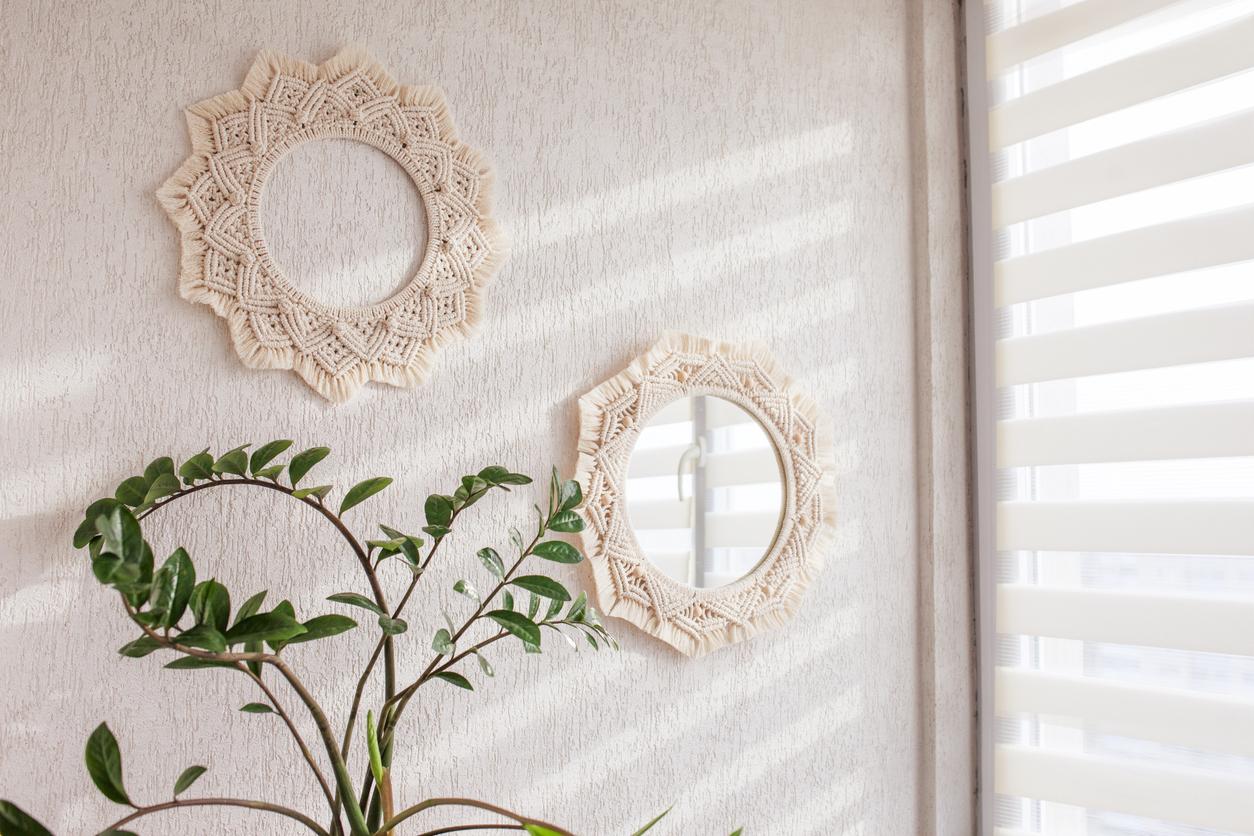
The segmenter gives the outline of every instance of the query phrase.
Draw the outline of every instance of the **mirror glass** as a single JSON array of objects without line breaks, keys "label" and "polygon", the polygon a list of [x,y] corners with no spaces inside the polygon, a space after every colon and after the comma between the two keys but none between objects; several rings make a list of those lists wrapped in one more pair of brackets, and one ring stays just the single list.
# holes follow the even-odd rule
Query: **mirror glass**
[{"label": "mirror glass", "polygon": [[630,460],[626,490],[628,513],[637,542],[646,558],[670,578],[695,588],[713,588],[731,583],[751,572],[768,552],[780,527],[783,508],[783,476],[777,453],[762,425],[742,407],[717,396],[695,395],[677,399],[653,415],[641,431]]}]

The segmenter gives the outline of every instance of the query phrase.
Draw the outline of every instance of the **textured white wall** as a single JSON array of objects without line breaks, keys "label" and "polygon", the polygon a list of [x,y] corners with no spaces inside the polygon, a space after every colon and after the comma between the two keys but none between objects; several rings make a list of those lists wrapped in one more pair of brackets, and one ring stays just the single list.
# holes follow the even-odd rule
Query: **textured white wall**
[{"label": "textured white wall", "polygon": [[[68,543],[84,505],[153,458],[285,436],[335,449],[320,471],[341,485],[378,473],[398,477],[391,489],[350,515],[363,528],[374,518],[416,528],[426,492],[450,489],[457,474],[497,461],[536,474],[574,466],[575,397],[619,369],[666,328],[766,342],[836,420],[841,528],[827,568],[792,626],[693,662],[617,621],[622,653],[493,653],[498,675],[472,694],[433,684],[403,727],[414,743],[396,758],[402,801],[449,793],[477,796],[553,818],[583,834],[624,834],[673,803],[664,834],[902,834],[969,831],[971,779],[963,405],[960,163],[951,3],[868,0],[702,4],[681,2],[366,2],[335,0],[68,3],[9,0],[0,9],[1,134],[0,467],[0,791],[64,833],[93,832],[121,813],[90,786],[80,755],[90,729],[106,719],[123,742],[129,791],[142,802],[166,799],[174,775],[191,762],[211,766],[197,790],[286,801],[320,814],[318,798],[274,720],[236,712],[253,694],[242,676],[162,670],[160,657],[127,661],[114,653],[134,632]],[[320,62],[351,41],[365,46],[403,82],[441,84],[464,137],[495,161],[497,211],[513,255],[489,290],[481,335],[444,352],[433,380],[414,392],[370,386],[346,407],[330,407],[290,373],[248,371],[235,358],[220,319],[176,297],[177,236],[152,194],[189,151],[180,107],[236,86],[261,47]],[[161,555],[180,543],[241,595],[266,587],[313,615],[326,593],[359,588],[353,562],[319,521],[271,495],[202,492],[149,528]],[[529,512],[527,497],[486,502],[424,590],[459,611],[448,585],[475,570],[472,552]],[[342,716],[357,666],[324,651],[364,651],[370,631],[291,652],[312,688]],[[142,833],[294,832],[279,820],[200,810],[150,818]],[[378,194],[404,195],[388,165],[366,161],[345,201],[349,217],[379,215]],[[311,243],[309,264],[347,263],[354,295],[374,259],[398,258],[385,234],[362,241],[358,253]],[[421,669],[439,608],[414,609],[402,671]],[[287,229],[294,241],[335,224],[325,214]],[[330,170],[309,195],[344,184]],[[568,579],[589,584],[590,571],[577,566]]]}]

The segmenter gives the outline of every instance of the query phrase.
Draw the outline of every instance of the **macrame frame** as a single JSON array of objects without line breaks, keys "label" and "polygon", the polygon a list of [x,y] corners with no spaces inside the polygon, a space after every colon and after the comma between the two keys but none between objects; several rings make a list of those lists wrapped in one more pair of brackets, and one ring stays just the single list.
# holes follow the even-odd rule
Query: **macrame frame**
[{"label": "macrame frame", "polygon": [[[834,464],[830,432],[814,401],[799,391],[760,344],[737,345],[669,332],[622,372],[579,399],[581,430],[577,479],[585,486],[583,543],[592,563],[600,606],[608,614],[625,619],[693,657],[786,622],[796,610],[808,585],[819,569],[834,532]],[[783,474],[784,504],[780,528],[765,556],[748,575],[724,587],[700,589],[678,583],[651,564],[640,549],[628,517],[625,492],[630,457],[640,432],[653,414],[679,397],[714,394],[743,408],[763,426],[776,450]]]},{"label": "macrame frame", "polygon": [[[193,153],[157,193],[161,203],[181,231],[182,249],[179,289],[183,298],[208,305],[227,321],[239,357],[251,368],[293,369],[324,397],[337,402],[348,400],[367,379],[407,387],[423,381],[431,369],[433,351],[454,337],[468,335],[479,319],[480,289],[504,259],[504,239],[489,216],[492,175],[479,153],[459,142],[442,93],[434,87],[402,87],[364,53],[349,50],[318,66],[266,51],[257,57],[240,89],[194,104],[186,112]],[[428,221],[427,249],[419,267],[404,288],[383,303],[362,307],[329,307],[296,288],[272,261],[262,234],[260,204],[266,181],[279,158],[299,143],[321,138],[359,139],[388,154],[406,170],[421,194]]]}]

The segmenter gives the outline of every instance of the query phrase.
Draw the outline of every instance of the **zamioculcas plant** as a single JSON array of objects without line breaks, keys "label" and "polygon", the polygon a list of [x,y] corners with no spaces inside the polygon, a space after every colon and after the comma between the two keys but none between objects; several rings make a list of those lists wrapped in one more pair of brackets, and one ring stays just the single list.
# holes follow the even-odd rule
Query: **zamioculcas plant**
[{"label": "zamioculcas plant", "polygon": [[[434,656],[414,681],[398,681],[396,661],[399,640],[408,638],[404,609],[461,515],[491,492],[529,484],[532,479],[495,465],[463,478],[453,494],[428,496],[422,537],[380,524],[381,538],[361,541],[342,519],[346,512],[390,485],[391,479],[377,476],[352,486],[335,507],[329,485],[301,486],[313,467],[330,453],[321,446],[295,454],[286,464],[275,463],[293,444],[281,439],[248,452],[245,444],[216,457],[203,450],[178,466],[166,456],[119,484],[114,496],[92,502],[73,537],[75,547],[87,549],[93,574],[101,584],[113,588],[139,635],[118,650],[123,656],[140,658],[159,651],[175,656],[165,667],[176,669],[221,668],[249,678],[259,690],[259,701],[245,705],[242,711],[278,714],[325,800],[325,810],[316,816],[268,801],[223,797],[188,797],[184,795],[207,769],[191,765],[176,778],[169,800],[141,804],[123,784],[121,747],[103,722],[88,738],[85,757],[89,775],[102,794],[130,810],[100,833],[125,836],[129,823],[166,810],[205,806],[245,808],[294,820],[319,836],[378,836],[405,831],[410,819],[433,807],[468,807],[503,820],[495,824],[461,825],[456,830],[517,830],[537,836],[570,836],[568,831],[530,816],[467,798],[432,798],[404,808],[395,795],[391,765],[396,747],[404,742],[400,721],[417,690],[436,679],[472,691],[468,668],[477,666],[485,677],[494,673],[482,650],[499,641],[517,642],[528,653],[539,653],[545,631],[560,635],[573,645],[575,634],[594,648],[616,647],[583,592],[573,597],[561,583],[532,569],[546,561],[571,565],[583,559],[576,547],[549,535],[579,531],[583,524],[575,509],[582,500],[579,484],[552,475],[546,509],[539,506],[528,537],[511,527],[509,559],[488,546],[476,554],[488,577],[482,595],[470,580],[458,580],[453,590],[469,599],[470,614],[460,625],[449,617],[430,643]],[[190,554],[180,547],[158,565],[140,524],[194,492],[230,486],[256,487],[281,493],[314,509],[338,531],[361,569],[366,589],[332,594],[327,600],[360,610],[379,636],[361,672],[344,726],[337,730],[283,651],[287,646],[326,639],[360,626],[343,613],[301,618],[287,599],[267,608],[265,591],[253,594],[233,611],[231,591],[215,579],[199,580]],[[11,802],[0,801],[1,836],[50,836],[47,829]],[[272,687],[275,676],[285,681],[317,728],[318,740],[306,742]],[[401,596],[391,601],[383,588],[384,564],[399,568],[406,582]],[[368,752],[369,770],[355,784],[346,767],[354,744]],[[382,675],[381,694],[366,700],[367,688]]]}]

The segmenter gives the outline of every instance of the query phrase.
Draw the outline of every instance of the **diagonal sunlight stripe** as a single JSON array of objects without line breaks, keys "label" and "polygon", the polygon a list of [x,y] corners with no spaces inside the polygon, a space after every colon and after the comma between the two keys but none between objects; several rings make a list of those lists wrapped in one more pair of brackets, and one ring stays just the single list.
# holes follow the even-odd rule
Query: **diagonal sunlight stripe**
[{"label": "diagonal sunlight stripe", "polygon": [[[619,287],[657,287],[659,275],[667,277],[665,292],[672,293],[723,279],[729,274],[753,264],[775,261],[779,256],[811,244],[827,242],[847,231],[850,206],[848,200],[838,200],[816,210],[773,221],[743,232],[690,248],[670,258],[610,277]],[[607,306],[605,288],[603,282],[583,282],[577,291],[563,297],[562,304],[574,311],[596,311],[602,318],[619,309],[635,309],[641,303],[638,295],[624,294],[616,306]],[[508,311],[493,315],[497,332],[505,334],[525,334],[538,316],[552,317],[554,304],[551,299],[543,298],[532,302],[514,305]]]},{"label": "diagonal sunlight stripe", "polygon": [[[530,792],[542,798],[556,800],[585,774],[593,774],[612,762],[614,771],[628,770],[651,752],[685,736],[691,727],[714,717],[736,716],[736,708],[755,699],[769,686],[807,666],[812,659],[830,655],[838,644],[856,634],[862,614],[857,606],[850,606],[827,619],[815,632],[806,648],[795,654],[777,654],[760,661],[751,680],[745,681],[741,669],[730,669],[718,680],[707,684],[703,695],[705,710],[671,722],[664,729],[648,724],[625,724],[615,733],[588,744],[572,756],[559,771],[543,777],[532,786]],[[815,710],[827,711],[833,706],[825,704]],[[606,758],[607,753],[619,753],[615,758]]]},{"label": "diagonal sunlight stripe", "polygon": [[598,231],[605,226],[656,212],[661,208],[690,202],[755,181],[799,170],[847,154],[852,145],[852,132],[848,122],[811,130],[649,178],[558,205],[541,214],[528,216],[523,223],[538,230],[534,246],[545,246],[575,235]]}]

